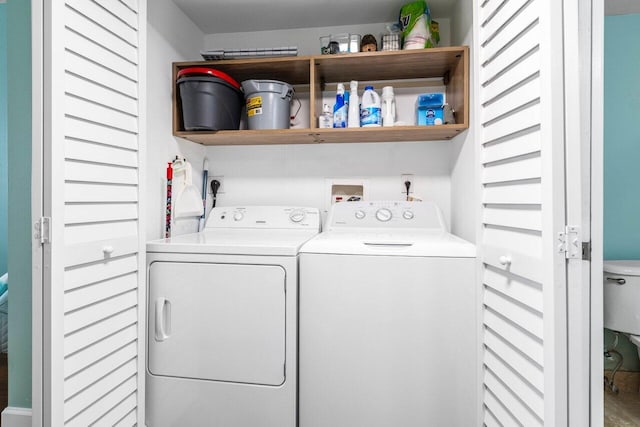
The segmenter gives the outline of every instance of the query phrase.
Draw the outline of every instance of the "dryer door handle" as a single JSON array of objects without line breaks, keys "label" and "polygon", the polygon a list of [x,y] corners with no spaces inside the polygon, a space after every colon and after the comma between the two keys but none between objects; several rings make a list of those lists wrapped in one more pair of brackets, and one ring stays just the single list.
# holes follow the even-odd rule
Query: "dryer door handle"
[{"label": "dryer door handle", "polygon": [[402,248],[414,246],[412,242],[364,242],[365,247],[366,246],[376,247],[391,248]]},{"label": "dryer door handle", "polygon": [[155,302],[155,340],[161,342],[169,338],[171,331],[171,304],[169,300],[163,297],[158,297]]}]

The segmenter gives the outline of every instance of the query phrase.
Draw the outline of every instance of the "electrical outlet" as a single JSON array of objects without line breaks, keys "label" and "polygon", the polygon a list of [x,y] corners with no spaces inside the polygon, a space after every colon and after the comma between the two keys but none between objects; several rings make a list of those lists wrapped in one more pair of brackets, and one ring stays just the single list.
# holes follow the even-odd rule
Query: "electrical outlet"
[{"label": "electrical outlet", "polygon": [[216,180],[221,183],[220,184],[220,185],[217,192],[218,195],[221,194],[225,193],[224,176],[212,176],[208,177],[208,185],[207,189],[209,194],[212,194],[211,185],[212,180]]},{"label": "electrical outlet", "polygon": [[413,174],[402,174],[401,177],[401,193],[406,196],[407,194],[407,190],[405,182],[409,181],[410,182],[409,193],[410,195],[415,193],[415,189],[414,176]]}]

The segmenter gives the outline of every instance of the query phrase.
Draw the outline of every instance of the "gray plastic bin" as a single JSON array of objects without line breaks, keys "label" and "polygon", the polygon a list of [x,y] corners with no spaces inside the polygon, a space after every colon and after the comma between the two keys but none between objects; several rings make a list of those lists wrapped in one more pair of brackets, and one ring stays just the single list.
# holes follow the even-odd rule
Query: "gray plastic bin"
[{"label": "gray plastic bin", "polygon": [[288,129],[290,126],[290,119],[291,109],[290,105],[294,92],[293,87],[287,83],[275,80],[245,80],[241,84],[245,94],[247,114],[248,126],[250,130],[267,129]]},{"label": "gray plastic bin", "polygon": [[217,70],[201,67],[194,67],[181,70],[178,74],[177,85],[179,90],[182,110],[183,128],[188,131],[211,130],[238,130],[239,126],[243,103],[243,96],[238,83],[229,76]]}]

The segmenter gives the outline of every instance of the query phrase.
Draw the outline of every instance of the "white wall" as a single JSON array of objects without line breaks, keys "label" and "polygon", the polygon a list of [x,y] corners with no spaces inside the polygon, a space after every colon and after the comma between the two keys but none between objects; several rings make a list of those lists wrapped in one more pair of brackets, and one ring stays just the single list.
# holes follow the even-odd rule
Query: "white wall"
[{"label": "white wall", "polygon": [[326,182],[328,178],[363,179],[368,180],[369,199],[374,200],[402,200],[401,173],[414,173],[416,193],[426,200],[433,200],[441,206],[445,217],[449,219],[450,191],[450,160],[451,144],[447,142],[405,142],[400,143],[370,143],[228,147],[230,146],[208,147],[207,152],[210,165],[210,174],[224,175],[225,193],[218,196],[218,205],[267,204],[288,204],[326,208],[330,203]]},{"label": "white wall", "polygon": [[[386,30],[386,23],[374,23],[363,25],[352,25],[332,27],[322,27],[273,31],[264,31],[233,33],[209,34],[205,36],[204,45],[206,49],[219,48],[258,48],[267,47],[298,46],[298,55],[316,55],[321,53],[319,37],[330,34],[351,33],[363,35],[372,33],[380,45],[381,36]],[[441,40],[440,46],[450,46],[450,20],[446,18],[434,18],[439,24]]]},{"label": "white wall", "polygon": [[[147,239],[154,239],[162,237],[164,228],[165,180],[166,163],[176,155],[182,155],[193,162],[195,183],[200,188],[202,166],[201,161],[205,151],[204,147],[172,136],[172,76],[171,63],[175,61],[200,60],[199,52],[202,47],[204,34],[175,5],[171,0],[153,0],[148,7],[147,107],[147,111],[146,184],[147,194],[146,231]],[[178,226],[194,230],[195,223]]]},{"label": "white wall", "polygon": [[[451,220],[453,233],[471,242],[475,242],[476,232],[477,192],[475,162],[476,151],[474,141],[475,136],[473,131],[476,119],[474,112],[475,91],[472,83],[470,89],[470,128],[452,141],[451,170],[451,186],[452,190],[451,203]],[[453,7],[453,14],[456,18],[452,19],[451,30],[451,40],[453,45],[465,45],[472,46],[473,42],[472,36],[473,20],[473,3],[467,0],[458,0]],[[473,58],[473,52],[471,52],[470,77],[472,82],[474,74]]]},{"label": "white wall", "polygon": [[[344,32],[379,35],[384,31],[385,23],[339,27],[204,35],[168,0],[163,0],[164,7],[153,6],[149,13],[149,138],[147,158],[149,205],[147,232],[148,239],[161,237],[164,224],[164,188],[166,162],[174,155],[180,153],[193,163],[194,169],[194,183],[199,189],[203,157],[209,159],[209,176],[224,175],[225,193],[218,196],[218,206],[250,204],[284,204],[313,206],[325,209],[330,205],[327,181],[332,178],[366,180],[369,199],[403,199],[400,175],[408,173],[415,174],[414,188],[416,196],[437,202],[452,228],[469,240],[474,240],[473,212],[452,213],[452,206],[474,209],[473,200],[469,193],[473,180],[473,161],[465,137],[458,137],[456,142],[414,142],[392,143],[209,147],[175,139],[171,135],[171,113],[170,106],[171,84],[170,65],[172,61],[199,59],[199,48],[241,48],[298,45],[300,55],[319,54],[319,35]],[[451,45],[453,20],[436,18],[440,24],[442,46]],[[195,232],[195,222],[174,227],[174,233]],[[452,176],[456,187],[452,189]]]},{"label": "white wall", "polygon": [[[224,175],[225,193],[218,197],[218,205],[251,204],[292,204],[313,206],[325,209],[330,205],[327,181],[332,178],[364,179],[368,182],[368,199],[403,199],[400,175],[408,173],[415,174],[414,188],[416,196],[437,202],[451,225],[451,172],[453,143],[447,142],[404,142],[400,143],[301,145],[266,147],[208,147],[206,150],[210,165],[210,175]],[[385,29],[385,23],[374,24],[258,32],[206,35],[204,41],[205,48],[241,48],[297,45],[300,55],[314,55],[319,53],[319,36],[334,33],[349,32],[363,34],[372,33],[378,40]],[[435,18],[440,24],[442,46],[450,45],[450,19]]]}]

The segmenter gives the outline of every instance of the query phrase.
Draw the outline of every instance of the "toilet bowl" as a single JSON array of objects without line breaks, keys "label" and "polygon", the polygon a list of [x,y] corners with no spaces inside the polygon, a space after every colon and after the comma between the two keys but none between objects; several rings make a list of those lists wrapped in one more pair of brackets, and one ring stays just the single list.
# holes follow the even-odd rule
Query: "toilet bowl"
[{"label": "toilet bowl", "polygon": [[640,260],[617,260],[615,261],[604,261],[604,273],[603,277],[604,295],[604,328],[624,333],[629,336],[630,341],[636,346],[640,358]]}]

